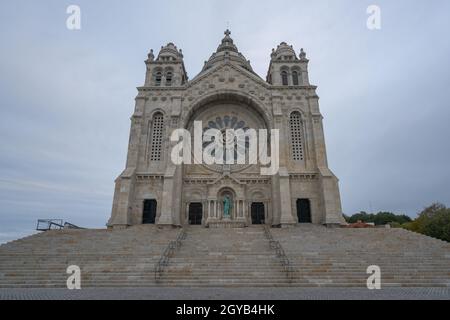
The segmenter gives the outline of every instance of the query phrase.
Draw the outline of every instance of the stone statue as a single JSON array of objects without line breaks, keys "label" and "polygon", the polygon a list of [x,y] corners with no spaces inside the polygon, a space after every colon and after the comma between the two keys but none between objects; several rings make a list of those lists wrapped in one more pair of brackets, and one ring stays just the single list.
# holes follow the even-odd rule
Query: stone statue
[{"label": "stone statue", "polygon": [[224,198],[223,203],[223,208],[224,208],[223,212],[223,216],[225,219],[229,219],[230,218],[230,214],[231,208],[232,206],[230,197],[227,194]]}]

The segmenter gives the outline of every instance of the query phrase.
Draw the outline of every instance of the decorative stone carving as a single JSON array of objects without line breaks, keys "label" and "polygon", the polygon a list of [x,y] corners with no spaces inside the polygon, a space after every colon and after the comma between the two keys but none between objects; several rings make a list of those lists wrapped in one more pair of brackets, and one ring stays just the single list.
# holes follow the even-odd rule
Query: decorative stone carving
[{"label": "decorative stone carving", "polygon": [[[272,51],[266,81],[255,73],[250,63],[238,49],[231,36],[231,32],[227,30],[217,49],[205,63],[201,72],[189,81],[183,60],[183,53],[172,42],[162,47],[158,55],[150,52],[146,61],[146,77],[144,86],[138,88],[138,98],[148,97],[149,103],[136,100],[136,112],[132,118],[126,170],[117,178],[112,214],[108,226],[120,228],[132,224],[141,223],[139,216],[145,200],[157,200],[157,223],[164,225],[181,225],[189,222],[189,203],[196,203],[202,207],[203,226],[232,228],[246,226],[254,223],[251,212],[253,203],[264,206],[264,223],[276,225],[291,225],[298,222],[296,200],[307,198],[311,203],[311,214],[313,223],[334,224],[343,222],[341,210],[338,182],[327,166],[325,142],[315,85],[309,85],[308,72],[308,60],[303,48],[297,56],[293,47],[284,42]],[[274,176],[260,176],[260,165],[213,165],[197,164],[176,166],[170,162],[171,145],[169,137],[173,130],[179,128],[192,130],[193,121],[203,120],[204,129],[216,127],[222,130],[227,128],[278,129],[280,134],[280,172]],[[161,139],[153,133],[152,123],[148,121],[156,110],[164,114],[164,130],[156,127],[157,134],[164,132],[161,142],[161,156],[151,160],[146,156],[149,151],[149,141]],[[292,161],[292,134],[304,134],[304,160]],[[290,130],[289,115],[294,109],[307,117],[301,119],[302,130]],[[229,195],[229,219],[223,220],[224,195]],[[292,70],[300,70],[301,78],[296,86],[292,79]],[[288,70],[288,84],[282,85],[281,70]],[[167,75],[166,70],[170,70],[171,74]]]}]

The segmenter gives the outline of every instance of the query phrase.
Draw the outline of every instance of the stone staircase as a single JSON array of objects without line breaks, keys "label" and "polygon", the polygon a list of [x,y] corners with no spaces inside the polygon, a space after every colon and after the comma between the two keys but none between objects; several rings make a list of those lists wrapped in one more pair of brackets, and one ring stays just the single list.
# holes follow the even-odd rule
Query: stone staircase
[{"label": "stone staircase", "polygon": [[22,239],[0,246],[0,287],[66,287],[66,281],[69,276],[66,272],[68,266],[76,265],[81,268],[82,278],[82,287],[119,287],[126,286],[130,287],[149,286],[154,285],[154,271],[155,265],[169,242],[175,238],[178,230],[170,228],[159,229],[153,225],[141,225],[122,230],[61,230],[49,231]]},{"label": "stone staircase", "polygon": [[289,284],[287,276],[280,262],[265,236],[263,227],[209,229],[191,226],[186,229],[187,236],[180,248],[171,259],[159,283],[170,286],[217,286],[221,287],[232,286],[285,286]]},{"label": "stone staircase", "polygon": [[313,225],[299,225],[292,228],[271,230],[273,237],[281,243],[290,261],[293,271],[293,286],[311,287],[315,286],[338,287],[366,287],[366,281],[369,276],[366,272],[369,265],[378,265],[381,270],[381,280],[382,286],[411,287],[450,287],[450,243],[445,242],[402,229],[386,229],[382,228],[370,229],[327,229],[321,226]]},{"label": "stone staircase", "polygon": [[[25,238],[0,246],[0,288],[65,287],[67,278],[66,270],[69,265],[79,265],[82,273],[82,287],[101,287],[206,286],[261,286],[265,287],[284,286],[313,287],[366,287],[366,270],[369,265],[377,265],[381,268],[382,286],[441,287],[450,285],[450,244],[401,229],[330,229],[315,225],[300,225],[290,228],[270,229],[271,243],[262,226],[236,229],[206,229],[201,227],[191,226],[185,228],[186,235],[166,259],[159,277],[155,277],[155,271],[168,247],[180,234],[180,230],[173,228],[159,228],[153,225],[141,225],[122,230],[66,230],[50,231]],[[288,275],[280,257],[272,246],[273,242],[280,243],[290,266],[292,280]]]}]

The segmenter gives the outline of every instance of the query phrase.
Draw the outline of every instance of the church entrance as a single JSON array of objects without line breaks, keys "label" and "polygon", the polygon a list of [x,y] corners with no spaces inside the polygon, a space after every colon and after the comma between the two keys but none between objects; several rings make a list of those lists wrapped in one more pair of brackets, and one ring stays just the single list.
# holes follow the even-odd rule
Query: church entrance
[{"label": "church entrance", "polygon": [[155,200],[144,200],[143,219],[143,224],[155,224],[156,214],[157,205],[157,201]]},{"label": "church entrance", "polygon": [[201,225],[202,223],[203,208],[202,203],[190,203],[189,208],[189,224],[192,225]]},{"label": "church entrance", "polygon": [[298,222],[301,223],[310,223],[312,222],[311,218],[310,201],[309,199],[297,199],[297,210]]},{"label": "church entrance", "polygon": [[265,210],[264,203],[258,202],[254,202],[256,203],[252,203],[251,208],[251,214],[252,224],[264,224],[265,222]]}]

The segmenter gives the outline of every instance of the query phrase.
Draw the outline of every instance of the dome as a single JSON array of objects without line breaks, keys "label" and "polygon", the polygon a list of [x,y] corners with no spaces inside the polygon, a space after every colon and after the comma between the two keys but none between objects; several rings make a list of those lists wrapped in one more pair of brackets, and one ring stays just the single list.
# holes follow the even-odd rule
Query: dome
[{"label": "dome", "polygon": [[217,52],[228,51],[238,52],[238,50],[236,46],[234,45],[233,41],[234,40],[230,37],[231,33],[229,30],[227,30],[224,32],[225,36],[222,40],[222,41],[217,50]]},{"label": "dome", "polygon": [[282,60],[284,56],[285,57],[294,57],[294,59],[297,59],[296,54],[292,46],[287,44],[286,42],[283,42],[278,45],[276,50],[274,49],[273,49],[271,57],[275,60]]},{"label": "dome", "polygon": [[168,60],[166,59],[173,60],[181,60],[183,57],[181,49],[179,51],[177,48],[173,43],[169,43],[165,46],[162,46],[158,56],[158,60]]},{"label": "dome", "polygon": [[249,61],[239,52],[232,38],[230,37],[231,33],[229,30],[224,31],[225,36],[222,40],[215,53],[212,54],[208,61],[206,61],[204,66],[202,72],[207,70],[219,63],[220,63],[227,59],[232,63],[236,64],[249,71],[254,73],[251,66]]}]

